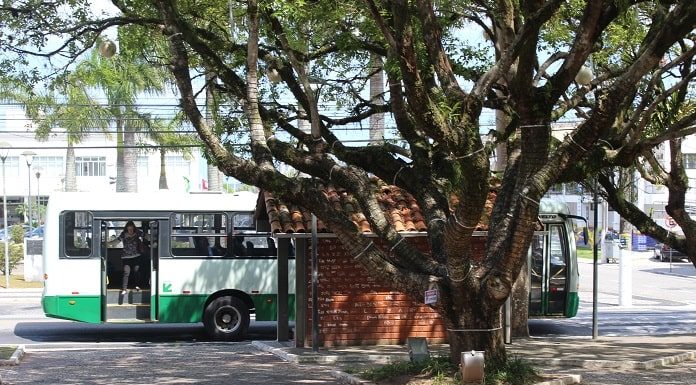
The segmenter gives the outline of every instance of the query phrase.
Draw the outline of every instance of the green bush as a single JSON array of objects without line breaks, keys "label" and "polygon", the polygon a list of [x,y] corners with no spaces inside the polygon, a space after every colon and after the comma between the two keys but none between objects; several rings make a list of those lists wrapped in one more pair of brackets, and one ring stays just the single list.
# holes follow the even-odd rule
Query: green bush
[{"label": "green bush", "polygon": [[20,225],[14,225],[10,227],[10,237],[11,243],[18,244],[23,244],[25,231],[23,227]]},{"label": "green bush", "polygon": [[[15,266],[23,260],[24,253],[23,248],[23,243],[18,244],[10,242],[9,247],[9,269],[11,273]],[[5,246],[3,240],[0,244],[0,272],[1,270],[4,276],[5,272]]]},{"label": "green bush", "polygon": [[485,385],[525,385],[537,382],[540,377],[536,369],[528,362],[518,357],[508,357],[506,361],[487,360],[485,372]]}]

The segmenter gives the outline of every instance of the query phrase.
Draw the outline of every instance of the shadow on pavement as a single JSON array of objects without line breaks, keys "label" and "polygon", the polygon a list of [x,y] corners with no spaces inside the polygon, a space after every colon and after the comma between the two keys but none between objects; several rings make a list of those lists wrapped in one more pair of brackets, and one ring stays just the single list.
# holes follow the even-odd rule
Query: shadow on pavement
[{"label": "shadow on pavement", "polygon": [[[138,324],[91,324],[75,322],[55,321],[57,322],[20,322],[15,325],[14,334],[19,337],[36,342],[165,342],[188,341],[210,341],[201,323],[191,324],[158,324],[154,323]],[[267,340],[276,338],[276,322],[251,322],[247,340]]]}]

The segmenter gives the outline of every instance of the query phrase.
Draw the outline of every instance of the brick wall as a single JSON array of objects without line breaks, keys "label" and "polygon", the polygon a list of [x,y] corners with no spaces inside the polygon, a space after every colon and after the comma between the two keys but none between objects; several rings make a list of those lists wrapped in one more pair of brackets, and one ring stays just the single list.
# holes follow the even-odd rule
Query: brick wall
[{"label": "brick wall", "polygon": [[[407,337],[426,337],[430,343],[444,342],[446,335],[444,326],[437,313],[424,304],[422,299],[418,302],[369,276],[364,269],[353,260],[336,239],[320,239],[318,250],[319,279],[318,302],[320,344],[327,346],[385,344],[402,344],[406,342]],[[311,337],[311,259],[308,258],[307,274],[308,311],[307,334]],[[406,238],[421,250],[428,250],[427,238],[423,237]]]}]

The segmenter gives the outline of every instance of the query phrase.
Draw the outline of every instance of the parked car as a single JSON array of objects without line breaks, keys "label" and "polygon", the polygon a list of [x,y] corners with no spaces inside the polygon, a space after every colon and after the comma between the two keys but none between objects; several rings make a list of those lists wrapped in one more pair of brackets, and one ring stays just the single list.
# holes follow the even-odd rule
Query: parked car
[{"label": "parked car", "polygon": [[43,238],[44,236],[44,225],[40,225],[40,226],[33,228],[30,233],[29,231],[25,232],[25,238]]},{"label": "parked car", "polygon": [[654,252],[654,258],[658,259],[663,262],[667,262],[671,260],[672,262],[676,261],[680,261],[688,258],[688,256],[684,253],[675,249],[673,249],[667,245],[658,243],[655,247]]},{"label": "parked car", "polygon": [[[5,229],[0,229],[0,241],[4,241],[5,239]],[[24,228],[25,233],[25,235],[28,230],[28,225],[24,224],[22,224],[23,230]],[[10,225],[10,230],[13,226],[17,226],[15,225]]]}]

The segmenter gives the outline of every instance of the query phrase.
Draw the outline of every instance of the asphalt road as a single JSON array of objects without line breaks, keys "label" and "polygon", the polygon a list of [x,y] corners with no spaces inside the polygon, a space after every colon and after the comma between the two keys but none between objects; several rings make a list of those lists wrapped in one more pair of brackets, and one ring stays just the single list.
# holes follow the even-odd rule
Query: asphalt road
[{"label": "asphalt road", "polygon": [[[632,252],[632,306],[619,306],[619,264],[599,264],[598,275],[597,315],[600,335],[676,334],[696,331],[696,272],[696,268],[688,262],[674,263],[661,262],[650,258],[651,252]],[[207,341],[202,325],[116,324],[105,325],[79,323],[46,318],[40,307],[40,291],[36,290],[32,292],[0,292],[0,343],[14,343],[29,344],[59,342],[184,342]],[[530,330],[533,335],[580,336],[592,335],[593,299],[593,265],[591,260],[581,259],[579,263],[581,277],[580,284],[580,310],[577,317],[570,319],[530,320]],[[275,339],[275,327],[273,322],[252,322],[249,339]]]},{"label": "asphalt road", "polygon": [[[653,252],[632,252],[632,267],[631,271],[632,293],[630,306],[619,306],[620,289],[619,284],[620,264],[598,264],[597,324],[598,336],[659,335],[693,333],[696,329],[696,268],[688,262],[671,263],[659,261],[651,258]],[[530,334],[537,336],[591,336],[593,331],[593,305],[594,301],[593,284],[593,264],[591,260],[581,259],[579,263],[580,275],[580,307],[577,317],[570,319],[554,319],[530,320]]]}]

